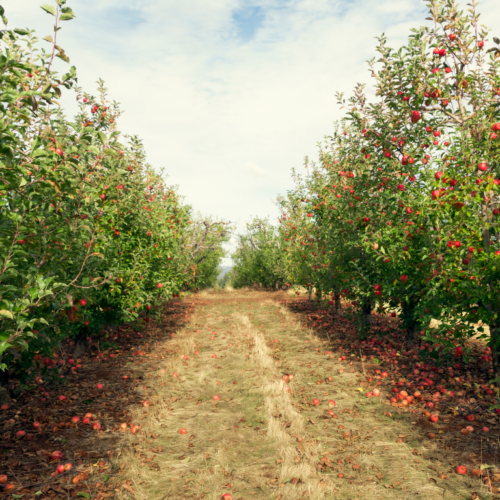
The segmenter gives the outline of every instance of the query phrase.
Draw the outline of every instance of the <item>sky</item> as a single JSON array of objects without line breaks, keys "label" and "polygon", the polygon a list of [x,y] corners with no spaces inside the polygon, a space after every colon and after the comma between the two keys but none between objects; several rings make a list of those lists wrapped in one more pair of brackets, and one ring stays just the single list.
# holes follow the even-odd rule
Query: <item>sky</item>
[{"label": "sky", "polygon": [[[156,168],[165,168],[171,184],[177,185],[187,204],[204,215],[231,221],[240,233],[253,216],[277,218],[276,197],[293,188],[290,170],[304,171],[304,157],[316,160],[319,142],[333,132],[333,123],[343,116],[336,102],[336,92],[350,93],[357,82],[370,83],[367,60],[375,56],[376,37],[385,32],[393,48],[404,44],[411,28],[425,24],[426,8],[423,0],[67,0],[77,18],[64,23],[57,40],[77,69],[79,84],[86,92],[96,95],[96,82],[100,77],[106,82],[110,99],[118,101],[125,112],[119,122],[121,132],[141,136],[150,162]],[[40,5],[55,0],[1,0],[11,28],[36,28],[39,39],[53,34],[53,18],[40,9]],[[496,28],[487,20],[500,19],[500,0],[482,0],[479,10],[489,28]],[[76,109],[74,95],[68,91],[61,101],[70,117]],[[58,60],[58,70],[66,72],[65,63]],[[231,265],[229,254],[222,264]]]}]

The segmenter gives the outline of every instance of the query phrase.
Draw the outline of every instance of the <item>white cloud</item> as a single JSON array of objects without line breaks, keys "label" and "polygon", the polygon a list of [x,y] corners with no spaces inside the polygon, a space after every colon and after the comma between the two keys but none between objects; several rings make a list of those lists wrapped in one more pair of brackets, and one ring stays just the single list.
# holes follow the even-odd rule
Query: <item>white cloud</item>
[{"label": "white cloud", "polygon": [[254,163],[252,162],[247,162],[245,165],[245,169],[252,174],[257,177],[263,177],[266,175],[266,171]]},{"label": "white cloud", "polygon": [[[278,213],[272,199],[292,188],[290,169],[303,170],[303,157],[316,158],[317,143],[332,132],[332,122],[341,116],[335,97],[336,91],[349,93],[357,82],[370,83],[366,60],[375,56],[375,37],[385,32],[392,47],[405,43],[410,28],[425,23],[425,4],[419,0],[140,0],[68,0],[78,18],[65,24],[57,39],[77,67],[81,86],[89,92],[95,92],[95,81],[100,77],[106,81],[110,97],[122,103],[125,113],[120,121],[120,130],[143,137],[150,162],[157,167],[164,167],[189,203],[198,211],[232,220],[241,230],[251,215],[274,216]],[[10,27],[36,27],[40,38],[52,33],[52,19],[39,8],[41,0],[3,0]],[[242,37],[233,16],[249,7],[260,7],[261,18],[257,20],[253,37]],[[482,0],[480,7],[483,21],[500,18],[500,1]],[[64,104],[70,111],[75,104],[65,98]],[[62,71],[65,63],[57,62]]]}]

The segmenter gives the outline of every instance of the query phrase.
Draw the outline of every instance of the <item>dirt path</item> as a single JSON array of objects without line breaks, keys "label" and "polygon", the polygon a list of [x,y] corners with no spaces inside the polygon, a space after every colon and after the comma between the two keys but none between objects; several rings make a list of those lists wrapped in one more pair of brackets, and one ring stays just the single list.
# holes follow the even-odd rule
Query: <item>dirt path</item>
[{"label": "dirt path", "polygon": [[[357,362],[339,361],[339,355],[298,321],[298,317],[279,302],[280,296],[261,292],[243,293],[200,295],[189,301],[194,303],[191,320],[176,333],[169,346],[176,355],[160,362],[149,385],[151,406],[132,411],[131,420],[141,425],[141,433],[123,435],[124,445],[114,464],[121,472],[122,487],[115,490],[118,497],[156,500],[173,499],[218,499],[226,492],[235,499],[267,499],[284,500],[304,498],[381,499],[446,499],[493,498],[479,481],[454,474],[454,466],[435,442],[425,439],[414,414],[393,408],[384,397],[367,399],[360,384],[365,367]],[[293,380],[283,381],[283,375],[293,374]]]}]

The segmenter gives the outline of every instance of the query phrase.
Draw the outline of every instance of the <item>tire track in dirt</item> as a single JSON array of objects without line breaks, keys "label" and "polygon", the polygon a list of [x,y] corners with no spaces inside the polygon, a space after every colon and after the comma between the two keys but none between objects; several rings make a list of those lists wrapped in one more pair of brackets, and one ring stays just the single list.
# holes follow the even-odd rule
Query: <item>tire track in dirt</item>
[{"label": "tire track in dirt", "polygon": [[316,442],[308,438],[303,419],[293,406],[291,398],[286,386],[283,382],[272,357],[272,352],[266,344],[266,340],[263,334],[254,328],[247,316],[240,316],[243,325],[252,334],[255,343],[254,350],[254,356],[261,369],[260,373],[262,387],[266,397],[265,404],[268,423],[268,435],[277,442],[278,460],[281,464],[280,473],[280,484],[283,485],[280,491],[284,498],[294,499],[307,497],[320,499],[331,492],[331,485],[321,480],[314,466],[315,458],[318,452]]}]

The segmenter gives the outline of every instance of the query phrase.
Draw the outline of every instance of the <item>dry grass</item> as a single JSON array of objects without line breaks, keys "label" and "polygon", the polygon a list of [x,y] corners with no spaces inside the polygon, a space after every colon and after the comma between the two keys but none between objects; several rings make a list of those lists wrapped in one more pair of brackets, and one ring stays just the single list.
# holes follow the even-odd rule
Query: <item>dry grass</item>
[{"label": "dry grass", "polygon": [[[137,408],[132,417],[143,426],[140,435],[126,435],[128,445],[116,462],[117,467],[125,463],[121,480],[130,482],[116,497],[154,500],[186,498],[219,499],[224,492],[230,492],[234,499],[310,499],[335,498],[359,500],[415,498],[422,499],[468,499],[474,489],[479,490],[483,499],[488,497],[487,490],[471,480],[456,475],[437,441],[424,440],[415,424],[417,417],[386,405],[379,398],[367,399],[358,390],[360,371],[323,353],[328,348],[312,331],[303,327],[292,312],[275,302],[273,294],[246,290],[229,293],[225,290],[201,296],[205,302],[197,306],[190,323],[173,338],[178,354],[158,367],[153,408]],[[281,376],[293,372],[295,379],[288,383],[292,392],[287,392]],[[330,398],[336,401],[334,418],[328,416]],[[447,474],[448,480],[438,480],[439,472]],[[222,397],[219,403],[212,401],[215,393]],[[180,428],[187,428],[187,435],[177,434]],[[322,403],[318,406],[310,404],[315,397]],[[327,376],[334,377],[329,385],[325,381]],[[182,359],[183,354],[190,356],[187,362]],[[180,374],[174,380],[172,372]]]}]

